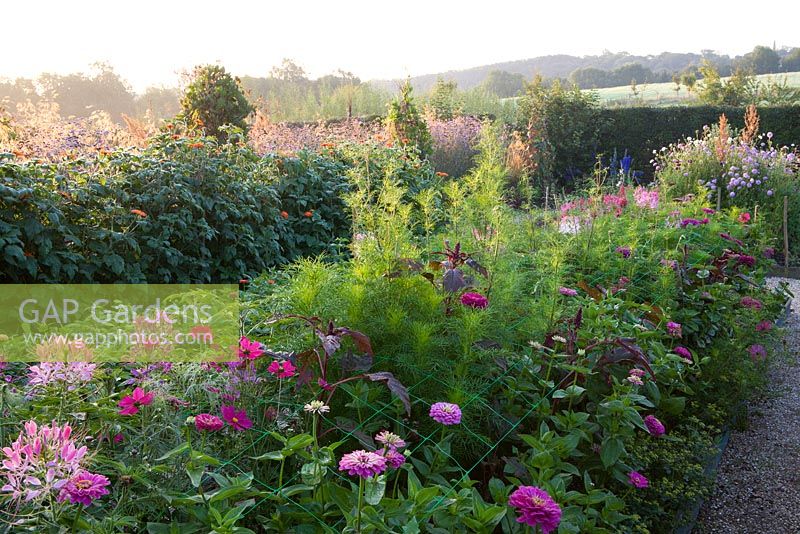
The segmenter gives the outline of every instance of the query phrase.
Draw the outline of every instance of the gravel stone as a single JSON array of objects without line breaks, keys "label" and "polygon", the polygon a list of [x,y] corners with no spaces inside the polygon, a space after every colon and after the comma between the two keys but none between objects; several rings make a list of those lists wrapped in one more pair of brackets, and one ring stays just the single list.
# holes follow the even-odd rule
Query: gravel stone
[{"label": "gravel stone", "polygon": [[800,280],[771,278],[769,284],[773,286],[785,280],[795,297],[785,328],[785,355],[779,342],[769,369],[770,391],[748,406],[749,415],[745,431],[732,431],[718,471],[713,495],[706,501],[694,533],[773,533],[777,534],[800,533],[800,360],[800,300]]}]

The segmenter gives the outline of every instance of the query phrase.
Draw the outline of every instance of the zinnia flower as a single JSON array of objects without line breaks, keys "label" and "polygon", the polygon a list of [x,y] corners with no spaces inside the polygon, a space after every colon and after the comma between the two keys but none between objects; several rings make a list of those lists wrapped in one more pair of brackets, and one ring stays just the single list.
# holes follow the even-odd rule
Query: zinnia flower
[{"label": "zinnia flower", "polygon": [[245,410],[237,410],[234,406],[226,405],[227,406],[222,406],[221,411],[223,418],[229,423],[231,427],[238,431],[242,431],[250,428],[254,425],[248,417]]},{"label": "zinnia flower", "polygon": [[578,294],[577,290],[570,288],[564,287],[560,287],[558,292],[562,295],[566,296],[571,297],[577,296]]},{"label": "zinnia flower", "polygon": [[669,336],[678,338],[682,337],[682,324],[671,321],[667,323],[667,331]]},{"label": "zinnia flower", "polygon": [[459,424],[461,421],[462,413],[460,407],[456,404],[442,402],[438,402],[431,406],[429,414],[435,421],[447,426]]},{"label": "zinnia flower", "polygon": [[241,359],[254,360],[261,356],[264,352],[259,341],[251,340],[244,336],[240,337],[239,358]]},{"label": "zinnia flower", "polygon": [[286,360],[273,360],[268,367],[268,372],[269,372],[279,378],[289,378],[295,375],[296,368],[290,361]]},{"label": "zinnia flower", "polygon": [[620,246],[615,249],[615,251],[625,258],[628,259],[631,255],[631,250],[629,247],[625,246]]},{"label": "zinnia flower", "polygon": [[483,309],[487,307],[489,303],[487,298],[479,293],[471,292],[467,292],[462,295],[460,300],[462,304],[468,307],[479,309]]},{"label": "zinnia flower", "polygon": [[647,478],[641,474],[635,471],[631,471],[628,476],[629,481],[635,488],[639,489],[643,489],[649,487],[649,482]]},{"label": "zinnia flower", "polygon": [[304,410],[308,413],[312,413],[321,414],[330,411],[330,407],[326,405],[323,401],[318,400],[314,400],[304,405]]},{"label": "zinnia flower", "polygon": [[744,212],[740,214],[737,221],[743,224],[746,224],[750,222],[751,218],[750,214],[748,212]]},{"label": "zinnia flower", "polygon": [[214,415],[206,413],[202,413],[195,416],[195,426],[198,431],[217,431],[224,427],[224,422],[218,417]]},{"label": "zinnia flower", "polygon": [[665,432],[665,427],[654,415],[649,415],[644,418],[644,422],[650,434],[657,437],[662,436]]},{"label": "zinnia flower", "polygon": [[541,527],[542,534],[548,534],[557,528],[560,523],[562,512],[559,505],[552,499],[546,491],[534,486],[521,486],[509,496],[508,504],[516,509],[518,516],[516,521],[532,527]]},{"label": "zinnia flower", "polygon": [[773,325],[772,321],[766,320],[762,320],[764,321],[759,322],[756,327],[756,331],[762,332],[765,331],[769,331],[772,329]]},{"label": "zinnia flower", "polygon": [[370,478],[385,471],[387,463],[387,459],[376,453],[363,450],[357,450],[344,455],[339,462],[339,469],[346,472],[352,476],[358,476],[362,478]]},{"label": "zinnia flower", "polygon": [[741,305],[745,307],[757,310],[761,310],[763,307],[763,303],[759,300],[749,296],[745,296],[740,301]]},{"label": "zinnia flower", "polygon": [[144,211],[137,209],[134,209],[130,210],[130,213],[138,216],[142,218],[146,218],[148,216],[147,215]]},{"label": "zinnia flower", "polygon": [[94,474],[84,470],[69,479],[63,487],[59,495],[58,500],[60,502],[67,500],[71,503],[76,504],[76,503],[88,506],[95,500],[110,493],[107,487],[110,483],[108,478],[102,475]]},{"label": "zinnia flower", "polygon": [[375,441],[383,444],[387,447],[391,449],[398,449],[402,448],[406,446],[406,442],[399,436],[387,430],[383,430],[375,436]]},{"label": "zinnia flower", "polygon": [[406,459],[404,455],[393,448],[390,448],[382,452],[382,454],[386,461],[387,465],[393,469],[397,469],[405,463]]},{"label": "zinnia flower", "polygon": [[748,349],[751,359],[755,361],[764,359],[767,355],[767,352],[764,346],[759,344],[752,344]]},{"label": "zinnia flower", "polygon": [[691,352],[686,348],[682,346],[676,346],[673,350],[674,353],[682,357],[687,360],[691,363],[693,360]]},{"label": "zinnia flower", "polygon": [[139,412],[139,407],[149,405],[153,402],[154,393],[146,393],[141,387],[136,387],[131,395],[125,397],[119,401],[118,406],[122,409],[118,412],[122,415],[134,415]]}]

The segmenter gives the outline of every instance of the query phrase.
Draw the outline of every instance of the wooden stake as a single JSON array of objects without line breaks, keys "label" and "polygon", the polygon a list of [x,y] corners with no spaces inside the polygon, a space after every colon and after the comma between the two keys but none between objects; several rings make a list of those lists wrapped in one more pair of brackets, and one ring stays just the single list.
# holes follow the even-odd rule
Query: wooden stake
[{"label": "wooden stake", "polygon": [[784,196],[783,218],[784,250],[784,276],[788,276],[789,262],[789,251],[788,228],[788,196]]}]

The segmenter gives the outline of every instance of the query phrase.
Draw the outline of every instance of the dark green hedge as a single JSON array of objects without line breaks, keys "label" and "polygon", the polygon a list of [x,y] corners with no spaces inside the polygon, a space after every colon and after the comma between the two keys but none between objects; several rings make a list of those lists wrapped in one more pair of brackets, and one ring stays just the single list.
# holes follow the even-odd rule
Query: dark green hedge
[{"label": "dark green hedge", "polygon": [[[653,170],[649,162],[652,157],[652,152],[677,141],[686,136],[695,136],[704,126],[716,123],[723,112],[735,129],[743,126],[744,108],[724,106],[692,106],[690,107],[640,107],[605,109],[600,110],[599,128],[601,132],[599,145],[595,149],[595,153],[602,153],[608,158],[616,151],[620,158],[627,151],[633,158],[633,169],[645,171],[645,177],[652,177]],[[760,118],[760,132],[772,131],[774,135],[773,141],[780,145],[800,144],[800,106],[762,107],[758,111]]]}]

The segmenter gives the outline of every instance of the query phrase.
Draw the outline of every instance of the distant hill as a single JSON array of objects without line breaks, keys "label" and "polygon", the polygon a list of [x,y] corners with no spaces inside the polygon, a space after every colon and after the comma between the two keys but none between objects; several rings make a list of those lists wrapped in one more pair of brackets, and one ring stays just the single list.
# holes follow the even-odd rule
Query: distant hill
[{"label": "distant hill", "polygon": [[[597,69],[609,72],[636,64],[643,67],[645,79],[636,79],[637,83],[658,83],[670,81],[672,75],[697,66],[705,59],[715,64],[722,75],[730,74],[732,67],[745,62],[752,53],[742,56],[721,55],[709,50],[704,50],[699,53],[678,53],[666,52],[656,55],[639,56],[623,52],[615,53],[607,52],[600,55],[579,57],[564,54],[543,56],[533,58],[479,66],[467,69],[428,74],[411,77],[411,82],[417,92],[423,93],[429,91],[439,78],[449,81],[456,81],[460,90],[468,90],[481,85],[491,72],[498,71],[523,77],[528,81],[538,74],[546,78],[568,79],[577,69]],[[404,80],[374,80],[370,82],[374,87],[395,92],[398,86]],[[786,47],[773,52],[780,58],[784,58],[792,54],[793,49]],[[797,70],[793,68],[783,69],[779,66],[775,71]],[[592,88],[582,84],[582,88]]]}]

